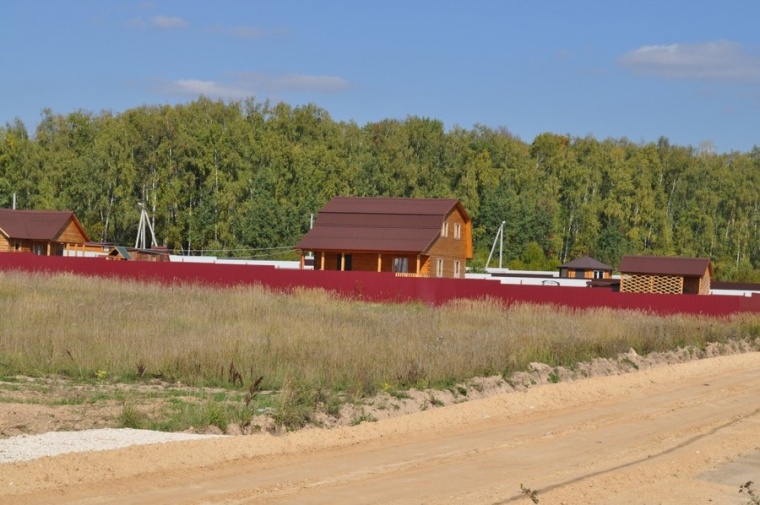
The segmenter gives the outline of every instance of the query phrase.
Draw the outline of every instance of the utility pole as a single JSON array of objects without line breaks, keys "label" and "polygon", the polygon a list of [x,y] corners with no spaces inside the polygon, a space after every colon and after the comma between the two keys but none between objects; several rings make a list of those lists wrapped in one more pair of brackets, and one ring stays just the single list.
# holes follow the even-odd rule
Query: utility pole
[{"label": "utility pole", "polygon": [[141,209],[141,213],[135,245],[135,249],[146,249],[146,228],[150,230],[151,238],[151,247],[157,247],[154,231],[152,224],[144,205],[142,203],[138,203],[138,205]]},{"label": "utility pole", "polygon": [[502,267],[503,251],[503,234],[505,223],[503,220],[498,230],[488,257],[485,267],[487,269],[490,263],[497,241],[498,241],[500,245],[499,252],[499,264],[498,268],[501,269]]}]

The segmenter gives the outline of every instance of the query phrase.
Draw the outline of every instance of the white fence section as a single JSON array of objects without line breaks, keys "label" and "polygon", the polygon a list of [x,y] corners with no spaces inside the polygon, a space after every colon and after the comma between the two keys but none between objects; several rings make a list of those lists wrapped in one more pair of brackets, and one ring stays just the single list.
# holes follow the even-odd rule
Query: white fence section
[{"label": "white fence section", "polygon": [[197,256],[169,255],[170,262],[179,263],[196,263],[213,264],[236,265],[261,266],[272,266],[279,269],[300,269],[300,261],[285,261],[263,260],[220,258],[213,256]]}]

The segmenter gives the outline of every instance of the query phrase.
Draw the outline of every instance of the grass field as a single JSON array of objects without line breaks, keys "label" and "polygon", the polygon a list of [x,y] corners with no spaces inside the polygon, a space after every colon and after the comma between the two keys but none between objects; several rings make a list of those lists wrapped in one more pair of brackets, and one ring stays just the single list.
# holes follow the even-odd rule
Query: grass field
[{"label": "grass field", "polygon": [[447,388],[474,377],[510,374],[527,368],[531,362],[570,367],[597,357],[613,357],[632,348],[639,354],[691,346],[701,349],[708,343],[759,337],[760,316],[745,314],[719,319],[680,315],[666,317],[630,311],[574,310],[554,306],[516,305],[505,307],[491,300],[455,302],[439,308],[418,304],[372,304],[340,299],[326,292],[298,290],[289,294],[274,293],[257,286],[220,289],[194,285],[163,286],[155,284],[61,275],[35,275],[7,272],[0,275],[0,376],[26,375],[31,376],[61,375],[83,381],[133,382],[154,378],[194,386],[217,387],[252,393],[263,390],[279,392],[279,413],[286,413],[285,405],[314,405],[335,398],[356,398],[382,391],[415,388]]}]

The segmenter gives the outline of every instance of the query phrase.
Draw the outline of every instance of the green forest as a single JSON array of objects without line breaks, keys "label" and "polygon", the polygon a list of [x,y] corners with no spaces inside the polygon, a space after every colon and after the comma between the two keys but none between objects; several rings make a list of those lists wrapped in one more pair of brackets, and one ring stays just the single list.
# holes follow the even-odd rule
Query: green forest
[{"label": "green forest", "polygon": [[272,259],[295,258],[294,245],[309,228],[310,218],[333,196],[440,197],[460,199],[472,218],[477,255],[471,266],[482,268],[500,224],[504,222],[504,260],[511,269],[555,269],[559,264],[587,254],[616,268],[622,254],[654,254],[712,258],[717,279],[760,281],[760,146],[747,153],[716,154],[707,149],[673,145],[664,137],[648,143],[544,133],[527,143],[504,128],[446,126],[438,119],[410,116],[403,120],[389,119],[363,125],[333,120],[327,111],[314,104],[294,106],[249,100],[229,102],[201,98],[182,105],[145,105],[119,113],[79,111],[62,114],[45,109],[37,129],[31,133],[18,118],[0,127],[0,207],[21,209],[74,210],[93,240],[128,245],[134,242],[142,205],[149,211],[158,241],[177,253]]}]

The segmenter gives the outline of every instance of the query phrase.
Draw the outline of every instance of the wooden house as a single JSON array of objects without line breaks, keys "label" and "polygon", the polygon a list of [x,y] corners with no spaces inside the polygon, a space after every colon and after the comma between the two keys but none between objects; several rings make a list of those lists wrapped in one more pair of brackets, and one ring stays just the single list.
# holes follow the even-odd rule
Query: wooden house
[{"label": "wooden house", "polygon": [[336,197],[326,204],[319,212],[314,226],[295,247],[301,251],[301,267],[305,265],[305,251],[314,252],[314,270],[394,272],[398,275],[411,276],[464,278],[467,259],[473,258],[472,227],[469,216],[458,199],[428,199],[361,197]]},{"label": "wooden house", "polygon": [[622,257],[619,267],[620,275],[620,292],[675,294],[696,294],[705,295],[710,294],[712,271],[711,261],[706,258],[692,258],[649,256],[628,256]]},{"label": "wooden house", "polygon": [[45,211],[0,209],[0,252],[30,252],[38,255],[59,256],[83,249],[90,240],[85,230],[73,212],[69,211]]},{"label": "wooden house", "polygon": [[560,278],[568,278],[598,280],[611,279],[613,268],[599,261],[588,256],[584,256],[563,264],[559,268],[559,274]]}]

